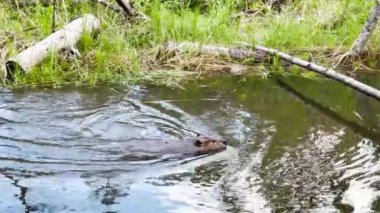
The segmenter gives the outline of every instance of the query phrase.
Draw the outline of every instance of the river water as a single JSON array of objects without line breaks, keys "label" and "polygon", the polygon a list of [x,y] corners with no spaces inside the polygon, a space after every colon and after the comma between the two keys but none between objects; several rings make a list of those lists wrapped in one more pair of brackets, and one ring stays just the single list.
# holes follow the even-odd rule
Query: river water
[{"label": "river water", "polygon": [[[380,168],[379,159],[380,125],[380,103],[329,80],[308,80],[292,77],[274,80],[247,77],[222,77],[208,81],[189,82],[183,89],[152,86],[138,86],[125,88],[118,86],[83,87],[52,89],[34,89],[0,90],[0,212],[275,212],[311,211],[316,212],[380,212]],[[125,156],[124,144],[137,139],[180,139],[193,137],[196,132],[226,139],[230,145],[226,151],[210,156],[177,160],[163,158],[141,161],[129,161]],[[366,76],[362,80],[373,85],[380,85],[380,77]]]}]

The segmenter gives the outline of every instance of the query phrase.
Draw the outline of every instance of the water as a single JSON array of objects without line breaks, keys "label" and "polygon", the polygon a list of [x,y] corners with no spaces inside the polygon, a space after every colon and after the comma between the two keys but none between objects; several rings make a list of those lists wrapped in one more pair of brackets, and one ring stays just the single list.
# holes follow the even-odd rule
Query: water
[{"label": "water", "polygon": [[[380,168],[379,164],[380,114],[379,103],[352,90],[326,80],[314,81],[297,78],[273,80],[263,80],[256,77],[221,77],[217,79],[187,83],[184,89],[172,89],[164,87],[146,86],[127,88],[114,87],[7,90],[0,91],[0,212],[230,212],[291,212],[308,210],[314,212],[372,212],[380,211]],[[163,158],[141,161],[129,161],[125,156],[124,144],[137,139],[181,139],[194,136],[198,132],[228,140],[230,145],[226,151],[208,157],[177,160]],[[378,76],[365,76],[362,80],[374,85],[380,85]]]}]

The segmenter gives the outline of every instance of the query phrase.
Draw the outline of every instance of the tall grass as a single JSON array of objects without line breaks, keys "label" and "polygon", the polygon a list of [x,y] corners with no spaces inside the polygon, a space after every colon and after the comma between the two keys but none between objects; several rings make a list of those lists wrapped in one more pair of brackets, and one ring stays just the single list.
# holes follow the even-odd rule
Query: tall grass
[{"label": "tall grass", "polygon": [[[83,56],[68,63],[56,55],[52,55],[40,65],[27,75],[18,75],[13,85],[36,84],[52,83],[57,84],[72,82],[79,84],[85,83],[92,84],[115,82],[129,83],[149,79],[153,81],[154,77],[145,77],[149,68],[145,61],[140,58],[142,54],[170,40],[179,41],[185,41],[189,40],[204,43],[215,43],[229,45],[237,45],[241,43],[259,44],[287,51],[297,52],[298,50],[317,49],[348,50],[360,31],[374,3],[370,1],[354,0],[298,0],[279,9],[270,9],[260,1],[226,0],[189,0],[159,1],[135,0],[135,6],[149,17],[150,21],[128,21],[122,16],[106,9],[101,6],[90,3],[75,4],[68,1],[65,8],[60,4],[58,18],[58,28],[62,26],[72,19],[86,13],[94,13],[102,22],[101,32],[95,37],[86,33],[77,46]],[[53,8],[40,5],[30,7],[20,8],[13,6],[7,1],[0,1],[0,49],[7,52],[7,56],[11,56],[30,45],[42,39],[51,33],[51,20]],[[378,41],[379,31],[376,31],[370,42],[373,50],[378,50],[380,46]],[[244,10],[256,11],[254,15],[242,14]],[[1,64],[5,60],[0,58]]]}]

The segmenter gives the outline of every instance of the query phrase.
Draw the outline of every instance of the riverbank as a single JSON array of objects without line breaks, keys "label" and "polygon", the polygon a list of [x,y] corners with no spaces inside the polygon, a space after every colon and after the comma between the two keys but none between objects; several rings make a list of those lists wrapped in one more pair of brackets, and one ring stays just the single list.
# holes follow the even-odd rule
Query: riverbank
[{"label": "riverbank", "polygon": [[[85,35],[78,44],[81,57],[71,60],[65,60],[54,54],[26,75],[17,75],[11,86],[41,85],[85,84],[123,83],[127,84],[147,81],[159,84],[175,84],[190,75],[197,77],[222,70],[230,70],[239,65],[244,65],[265,76],[277,68],[258,65],[248,61],[233,61],[225,58],[207,57],[191,54],[186,54],[168,58],[157,58],[159,47],[169,41],[190,41],[208,44],[216,44],[234,47],[246,47],[246,44],[258,44],[281,50],[326,66],[334,66],[343,53],[349,50],[364,24],[375,2],[354,0],[350,1],[340,0],[332,2],[327,0],[317,1],[299,1],[270,8],[265,3],[242,3],[238,0],[206,1],[187,2],[183,1],[168,1],[163,3],[142,1],[134,1],[136,9],[146,15],[148,19],[129,19],[98,4],[74,1],[69,1],[59,5],[56,22],[58,28],[63,26],[76,17],[89,13],[94,14],[101,21],[101,30],[97,36]],[[0,61],[2,65],[6,59],[49,35],[52,30],[52,22],[53,6],[46,7],[40,4],[26,7],[18,7],[8,1],[0,3]],[[375,53],[380,47],[378,40],[379,31],[375,31],[369,44],[369,51]],[[366,65],[375,67],[376,60],[370,53]],[[353,69],[360,67],[363,62],[354,62]],[[296,73],[301,73],[298,68],[291,68]]]}]

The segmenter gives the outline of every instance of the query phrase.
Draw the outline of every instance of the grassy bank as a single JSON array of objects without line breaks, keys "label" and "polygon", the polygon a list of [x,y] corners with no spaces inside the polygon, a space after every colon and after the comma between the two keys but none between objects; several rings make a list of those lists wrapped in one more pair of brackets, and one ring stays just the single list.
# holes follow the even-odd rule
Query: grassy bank
[{"label": "grassy bank", "polygon": [[[71,61],[65,61],[56,55],[52,55],[28,75],[18,75],[12,85],[17,86],[23,85],[60,84],[68,83],[81,84],[116,83],[135,83],[145,80],[163,84],[174,83],[186,76],[185,70],[190,70],[194,67],[178,66],[163,66],[154,58],[158,46],[168,41],[192,41],[196,42],[221,44],[229,46],[238,46],[243,43],[264,45],[297,55],[306,59],[311,58],[322,64],[329,65],[333,62],[332,55],[348,50],[363,26],[374,3],[370,1],[354,0],[318,0],[295,1],[291,4],[283,5],[280,9],[276,8],[270,9],[260,1],[226,0],[222,1],[210,0],[187,1],[183,0],[173,1],[149,1],[143,0],[135,1],[136,8],[148,16],[149,20],[130,20],[99,5],[91,3],[73,3],[67,0],[65,6],[60,4],[57,22],[59,28],[71,20],[86,13],[92,13],[101,20],[101,32],[95,37],[86,34],[81,40],[78,47],[82,57]],[[18,8],[6,1],[0,1],[0,61],[3,65],[6,58],[15,54],[21,50],[42,39],[51,33],[51,23],[53,8],[40,5]],[[379,31],[375,31],[370,42],[371,52],[380,50]],[[248,10],[252,13],[243,13]]]}]

